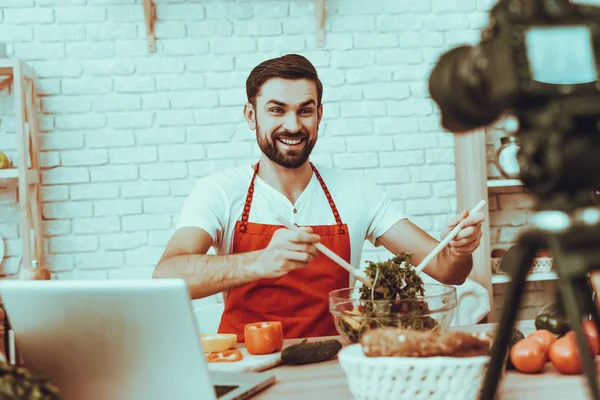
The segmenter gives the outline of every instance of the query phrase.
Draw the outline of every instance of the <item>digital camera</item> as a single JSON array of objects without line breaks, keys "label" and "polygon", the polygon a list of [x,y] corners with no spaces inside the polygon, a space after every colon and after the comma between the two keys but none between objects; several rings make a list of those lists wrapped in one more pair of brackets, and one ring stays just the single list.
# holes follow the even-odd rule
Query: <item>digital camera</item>
[{"label": "digital camera", "polygon": [[441,56],[432,71],[429,80],[429,93],[440,109],[442,126],[457,135],[488,125],[507,113],[518,120],[517,135],[522,146],[519,154],[520,178],[528,189],[540,198],[548,207],[564,209],[583,205],[590,202],[590,190],[600,184],[600,86],[598,79],[600,52],[600,7],[592,4],[600,1],[538,0],[499,0],[489,12],[489,24],[482,30],[480,43],[474,46],[464,45],[452,49]]}]

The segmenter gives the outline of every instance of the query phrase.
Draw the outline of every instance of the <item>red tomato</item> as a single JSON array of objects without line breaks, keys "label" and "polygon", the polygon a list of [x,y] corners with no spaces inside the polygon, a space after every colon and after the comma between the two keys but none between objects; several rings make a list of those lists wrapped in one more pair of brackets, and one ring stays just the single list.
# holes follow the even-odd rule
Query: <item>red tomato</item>
[{"label": "red tomato", "polygon": [[248,353],[255,355],[268,354],[281,351],[284,339],[282,325],[280,321],[268,321],[264,322],[246,324],[244,328],[245,342]]},{"label": "red tomato", "polygon": [[[598,339],[599,338],[591,336],[586,332],[586,328],[584,328],[584,335],[585,335],[589,350],[589,353],[592,358],[595,358],[598,352],[598,348],[599,344]],[[564,337],[569,339],[573,341],[577,346],[577,339],[576,332],[571,329]]]},{"label": "red tomato", "polygon": [[581,372],[582,368],[582,361],[577,346],[577,342],[565,336],[559,339],[551,346],[549,354],[550,360],[554,367],[562,374],[577,374]]},{"label": "red tomato", "polygon": [[538,341],[542,345],[546,361],[548,360],[549,354],[549,350],[551,346],[557,339],[555,335],[551,332],[547,330],[541,329],[533,332],[526,338]]},{"label": "red tomato", "polygon": [[519,341],[511,348],[510,355],[510,360],[517,370],[524,373],[539,373],[543,368],[546,361],[546,357],[543,346],[541,343],[533,339],[527,338]]},{"label": "red tomato", "polygon": [[595,349],[595,353],[593,354],[598,354],[600,351],[600,336],[593,320],[587,320],[582,323],[584,332],[590,342],[591,342]]}]

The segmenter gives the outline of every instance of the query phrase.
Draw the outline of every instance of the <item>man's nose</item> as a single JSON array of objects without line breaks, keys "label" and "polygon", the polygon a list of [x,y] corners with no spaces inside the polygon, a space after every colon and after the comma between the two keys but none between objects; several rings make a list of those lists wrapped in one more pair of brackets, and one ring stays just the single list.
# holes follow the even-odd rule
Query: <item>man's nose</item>
[{"label": "man's nose", "polygon": [[284,121],[283,127],[288,131],[294,133],[295,133],[300,129],[300,125],[298,117],[295,113],[289,112],[291,113],[288,113]]}]

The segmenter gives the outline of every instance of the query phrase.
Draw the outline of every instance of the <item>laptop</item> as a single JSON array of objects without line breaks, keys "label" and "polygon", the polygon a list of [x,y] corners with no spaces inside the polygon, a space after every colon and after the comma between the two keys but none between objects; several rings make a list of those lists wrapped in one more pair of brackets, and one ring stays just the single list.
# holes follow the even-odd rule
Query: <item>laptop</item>
[{"label": "laptop", "polygon": [[0,280],[0,294],[15,335],[16,346],[22,360],[28,368],[44,372],[51,382],[58,387],[65,400],[236,400],[247,399],[275,382],[275,375],[267,373],[218,373],[209,371],[201,345],[197,323],[193,315],[186,283],[179,279],[160,279],[156,280],[118,280],[114,281],[88,280],[83,281],[71,280],[34,281]]}]

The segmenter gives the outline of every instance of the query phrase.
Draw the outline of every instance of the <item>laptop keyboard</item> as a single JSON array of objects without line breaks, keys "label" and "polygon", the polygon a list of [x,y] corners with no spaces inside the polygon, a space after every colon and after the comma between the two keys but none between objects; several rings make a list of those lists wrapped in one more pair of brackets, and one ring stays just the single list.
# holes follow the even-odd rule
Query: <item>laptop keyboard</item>
[{"label": "laptop keyboard", "polygon": [[237,389],[239,386],[219,385],[214,385],[214,387],[217,399],[232,391],[233,390]]}]

